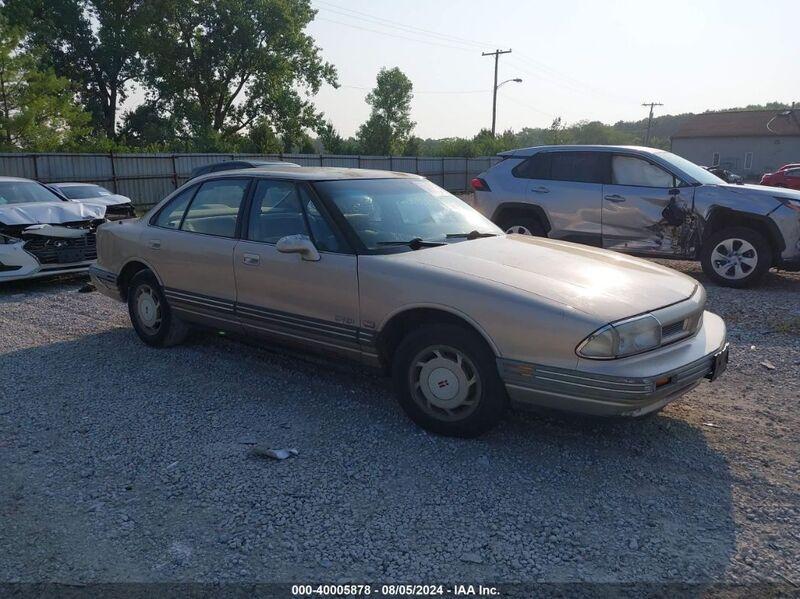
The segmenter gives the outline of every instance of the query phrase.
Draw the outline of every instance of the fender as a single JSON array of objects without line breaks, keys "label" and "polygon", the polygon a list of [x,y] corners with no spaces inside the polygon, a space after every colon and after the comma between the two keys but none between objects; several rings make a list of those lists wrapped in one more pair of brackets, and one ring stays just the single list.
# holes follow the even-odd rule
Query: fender
[{"label": "fender", "polygon": [[464,313],[450,306],[434,303],[415,303],[413,304],[406,304],[397,308],[386,315],[380,324],[377,330],[378,336],[383,331],[388,323],[395,317],[403,313],[416,309],[431,309],[446,312],[461,319],[470,325],[483,337],[497,357],[502,357],[501,352],[491,337],[479,323]]},{"label": "fender", "polygon": [[[717,205],[711,205],[704,216],[705,220],[704,232],[716,230],[716,224],[722,220],[745,221],[755,221],[762,225],[769,233],[769,240],[775,249],[777,257],[786,249],[785,241],[777,225],[769,215],[762,215],[741,211],[726,207]],[[781,206],[776,206],[776,209]]]}]

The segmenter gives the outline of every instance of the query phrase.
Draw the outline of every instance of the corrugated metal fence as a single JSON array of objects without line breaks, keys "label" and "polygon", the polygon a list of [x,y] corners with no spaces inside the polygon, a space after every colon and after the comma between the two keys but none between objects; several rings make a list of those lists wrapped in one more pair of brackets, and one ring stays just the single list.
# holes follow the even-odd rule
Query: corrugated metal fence
[{"label": "corrugated metal fence", "polygon": [[462,192],[470,189],[470,180],[501,159],[494,157],[467,158],[459,157],[443,157],[361,156],[305,154],[180,154],[158,153],[126,154],[109,153],[103,154],[38,153],[34,154],[12,153],[0,153],[0,175],[32,178],[46,183],[74,181],[100,184],[114,192],[130,197],[137,206],[148,206],[156,203],[187,180],[192,170],[198,167],[232,159],[278,160],[297,163],[303,166],[322,166],[378,169],[417,173],[452,192]]}]

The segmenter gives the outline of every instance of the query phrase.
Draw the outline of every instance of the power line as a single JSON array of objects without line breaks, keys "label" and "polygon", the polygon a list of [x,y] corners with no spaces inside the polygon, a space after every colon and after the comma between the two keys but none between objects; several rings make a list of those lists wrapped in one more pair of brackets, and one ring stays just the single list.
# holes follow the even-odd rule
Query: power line
[{"label": "power line", "polygon": [[[425,91],[411,90],[415,94],[453,94],[457,95],[464,94],[481,94],[490,92],[492,90],[486,89],[481,90],[423,90]],[[374,88],[363,86],[348,85],[342,84],[338,87],[366,91],[370,91]]]},{"label": "power line", "polygon": [[418,33],[437,37],[445,41],[455,42],[479,48],[485,48],[496,46],[496,44],[487,43],[430,30],[402,23],[360,11],[348,8],[323,0],[316,0],[317,4],[325,5],[320,7],[323,10],[329,11],[352,18],[370,21],[377,24],[405,30],[412,33]]},{"label": "power line", "polygon": [[[351,18],[364,21],[384,27],[398,29],[406,33],[434,36],[441,41],[463,44],[459,47],[447,45],[444,46],[464,50],[463,45],[479,48],[497,47],[497,45],[442,33],[402,23],[360,11],[348,8],[323,0],[315,0],[316,4],[324,5],[321,9]],[[537,70],[537,73],[524,69],[528,74],[538,78],[545,78],[553,83],[576,93],[584,94],[587,89],[619,100],[630,101],[630,98],[626,98],[591,85],[561,72],[523,53],[519,53],[519,59],[512,58],[512,62],[526,65]],[[418,41],[422,43],[434,43],[427,40],[421,40],[414,38],[409,41]],[[382,31],[370,30],[377,33],[390,34]]]},{"label": "power line", "polygon": [[314,20],[334,23],[340,25],[374,33],[400,39],[442,47],[452,49],[469,52],[473,51],[464,47],[449,45],[428,40],[424,40],[413,38],[375,29],[322,17],[318,17]]}]

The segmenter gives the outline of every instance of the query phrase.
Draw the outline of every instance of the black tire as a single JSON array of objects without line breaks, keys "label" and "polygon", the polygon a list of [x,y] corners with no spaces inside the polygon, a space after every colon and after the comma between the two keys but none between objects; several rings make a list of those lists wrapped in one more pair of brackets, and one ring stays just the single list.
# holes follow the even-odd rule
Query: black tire
[{"label": "black tire", "polygon": [[[747,227],[729,227],[716,232],[709,237],[704,243],[701,250],[701,263],[704,273],[713,281],[719,285],[736,288],[744,288],[756,285],[772,265],[772,249],[769,243],[762,234],[755,230]],[[741,262],[729,265],[719,259],[732,249],[741,253],[739,257]]]},{"label": "black tire", "polygon": [[[507,215],[502,215],[498,220],[497,224],[504,232],[543,237],[547,236],[545,229],[540,220],[537,216],[520,212],[513,212]],[[529,233],[520,230],[523,229]]]},{"label": "black tire", "polygon": [[[459,325],[444,324],[425,326],[409,334],[399,345],[393,358],[393,377],[400,405],[409,417],[420,427],[440,435],[467,438],[478,436],[494,427],[502,418],[508,406],[507,392],[498,374],[495,356],[482,337],[475,332]],[[445,393],[455,388],[455,396],[451,399],[435,397],[433,405],[427,398],[432,393],[442,393],[442,382],[447,386],[448,380],[454,383]],[[455,407],[448,414],[447,407],[439,407],[438,402],[459,401],[464,392],[464,403]],[[427,396],[420,385],[414,383],[422,378],[428,382]],[[461,364],[460,372],[454,366],[452,371],[438,365],[448,362],[452,365]],[[442,377],[434,390],[430,380],[435,377]],[[463,357],[458,363],[457,353]],[[418,365],[425,359],[424,366]]]},{"label": "black tire", "polygon": [[[134,329],[141,340],[152,347],[168,347],[182,343],[186,338],[190,330],[188,325],[173,314],[157,280],[150,270],[144,270],[137,273],[131,280],[127,294],[129,315]],[[149,295],[151,299],[140,299],[145,294]]]}]

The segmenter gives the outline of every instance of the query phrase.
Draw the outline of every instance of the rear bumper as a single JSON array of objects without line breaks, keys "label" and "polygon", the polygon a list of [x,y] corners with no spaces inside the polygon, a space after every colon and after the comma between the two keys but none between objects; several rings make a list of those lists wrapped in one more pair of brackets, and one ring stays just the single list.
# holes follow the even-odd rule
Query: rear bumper
[{"label": "rear bumper", "polygon": [[[668,365],[662,370],[638,363],[634,364],[629,376],[559,368],[500,359],[498,363],[501,375],[513,405],[517,407],[541,407],[601,416],[640,416],[657,410],[691,390],[705,379],[714,379],[722,373],[727,366],[728,350],[724,325],[719,317],[707,318],[709,328],[702,337],[702,343],[697,339],[689,339],[673,345],[684,346],[682,353],[686,361],[679,366]],[[660,360],[659,355],[654,355],[653,360]],[[709,343],[714,350],[709,352]]]},{"label": "rear bumper", "polygon": [[89,269],[89,274],[92,282],[98,291],[118,301],[123,301],[117,283],[117,275],[114,273],[101,268],[93,264]]}]

